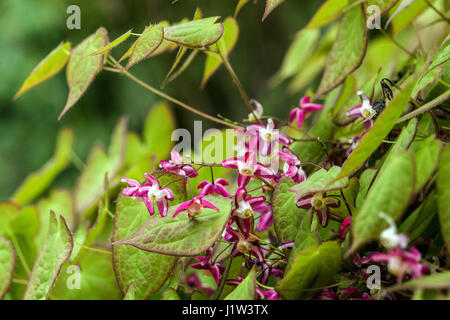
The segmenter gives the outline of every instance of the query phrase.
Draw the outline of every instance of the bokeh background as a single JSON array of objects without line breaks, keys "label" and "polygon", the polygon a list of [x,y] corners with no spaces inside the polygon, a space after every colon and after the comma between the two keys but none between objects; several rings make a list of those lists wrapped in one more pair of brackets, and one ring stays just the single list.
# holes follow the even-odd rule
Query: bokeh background
[{"label": "bokeh background", "polygon": [[[0,0],[0,75],[0,200],[7,200],[29,173],[40,168],[53,154],[57,132],[64,127],[71,127],[75,133],[75,154],[84,161],[92,145],[97,141],[107,146],[110,135],[119,118],[124,115],[128,118],[130,131],[140,131],[146,114],[153,104],[161,99],[129,80],[116,74],[102,72],[81,100],[60,121],[56,120],[65,103],[68,91],[64,72],[31,90],[14,102],[12,98],[35,65],[63,40],[71,41],[73,46],[101,26],[107,27],[110,39],[114,39],[131,28],[136,32],[141,32],[146,25],[163,20],[173,22],[192,17],[196,7],[202,8],[204,16],[220,16],[224,18],[233,14],[237,0],[130,0],[126,1],[108,0],[57,1],[53,0]],[[249,95],[262,103],[267,113],[281,117],[286,117],[291,106],[298,102],[303,92],[287,92],[284,84],[274,88],[269,85],[269,80],[280,66],[284,54],[296,32],[306,24],[323,2],[318,0],[289,1],[289,6],[281,5],[262,24],[261,19],[266,1],[250,1],[239,13],[240,36],[237,44],[230,56],[230,61]],[[248,112],[230,78],[223,67],[211,78],[204,90],[199,90],[205,57],[198,54],[190,67],[178,78],[167,86],[164,91],[209,114],[221,114],[231,119],[241,119],[247,117]],[[176,51],[144,61],[130,71],[145,81],[158,88],[166,75],[176,55]],[[81,7],[81,30],[68,30],[66,26],[67,8],[71,3]],[[191,129],[198,117],[173,105],[179,127]],[[72,165],[57,179],[55,186],[70,187],[79,171]],[[218,125],[205,121],[203,125],[204,130]],[[116,50],[118,56],[129,47],[125,45]]]}]

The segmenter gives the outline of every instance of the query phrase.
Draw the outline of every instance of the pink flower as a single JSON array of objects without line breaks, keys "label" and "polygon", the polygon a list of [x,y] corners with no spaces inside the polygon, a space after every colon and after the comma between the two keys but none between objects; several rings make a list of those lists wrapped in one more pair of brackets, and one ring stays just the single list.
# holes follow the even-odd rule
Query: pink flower
[{"label": "pink flower", "polygon": [[302,168],[300,167],[301,163],[297,156],[287,147],[283,147],[282,151],[279,151],[278,154],[285,162],[283,169],[283,174],[279,177],[286,176],[291,178],[295,183],[299,183],[306,180],[306,174]]},{"label": "pink flower", "polygon": [[256,159],[255,153],[251,152],[247,152],[244,157],[244,159],[240,158],[232,158],[226,159],[222,161],[221,165],[226,168],[234,168],[239,170],[238,183],[238,187],[245,187],[250,181],[253,176],[257,176],[265,178],[273,178],[274,174],[271,169],[257,162]]},{"label": "pink flower", "polygon": [[247,192],[245,188],[239,187],[235,195],[235,207],[232,212],[233,221],[237,221],[238,225],[241,229],[243,231],[247,233],[251,230],[249,224],[241,220],[246,220],[253,216],[253,212],[262,213],[261,219],[258,225],[257,230],[261,232],[269,228],[273,223],[272,214],[270,205],[265,204],[266,197],[262,196],[256,197],[247,197]]},{"label": "pink flower", "polygon": [[340,204],[339,200],[332,197],[325,197],[323,193],[317,193],[313,196],[308,196],[299,200],[296,205],[300,208],[308,209],[312,208],[317,214],[320,224],[325,228],[328,224],[329,212],[329,208],[337,208]]},{"label": "pink flower", "polygon": [[139,189],[141,188],[141,184],[137,181],[132,179],[127,179],[129,178],[122,177],[122,182],[126,182],[131,187],[127,187],[122,190],[122,194],[126,196],[133,197],[140,197]]},{"label": "pink flower", "polygon": [[269,289],[269,290],[262,291],[263,296],[268,300],[279,300],[280,298],[277,292],[273,289]]},{"label": "pink flower", "polygon": [[217,211],[219,211],[220,210],[211,203],[205,200],[203,200],[203,195],[200,195],[188,201],[182,203],[176,210],[173,215],[173,218],[177,216],[179,212],[187,210],[189,218],[197,216],[202,212],[203,208],[208,208],[213,209]]},{"label": "pink flower", "polygon": [[377,114],[376,110],[373,108],[372,103],[368,97],[361,91],[358,91],[357,95],[359,95],[362,102],[362,104],[352,108],[346,114],[347,116],[355,118],[363,118],[364,120],[364,124],[367,130],[371,128],[373,124],[373,120],[372,120]]},{"label": "pink flower", "polygon": [[337,233],[342,241],[344,241],[346,237],[346,235],[350,230],[351,223],[352,219],[351,215],[350,217],[348,217],[341,223],[339,227],[340,231],[338,232]]},{"label": "pink flower", "polygon": [[350,287],[342,288],[341,289],[341,297],[342,299],[346,299],[367,300],[373,300],[373,299],[369,294],[365,293],[361,293],[359,289],[357,287],[351,286]]},{"label": "pink flower", "polygon": [[175,174],[187,177],[194,177],[199,176],[197,172],[192,166],[188,165],[184,165],[183,162],[181,155],[176,151],[172,149],[171,154],[171,160],[164,160],[160,162],[162,168],[167,171]]},{"label": "pink flower", "polygon": [[309,96],[305,96],[303,97],[302,97],[299,103],[300,107],[298,107],[292,110],[289,115],[289,122],[291,122],[295,119],[296,119],[298,128],[301,128],[305,117],[308,113],[315,112],[320,110],[323,109],[323,105],[311,103],[310,101],[310,97]]},{"label": "pink flower", "polygon": [[[254,111],[248,115],[248,119],[250,122],[254,122],[258,120],[262,117],[263,113],[263,108],[261,104],[257,101],[253,99],[252,98],[249,102],[253,104],[255,107]],[[257,119],[255,119],[254,115],[255,115]]]},{"label": "pink flower", "polygon": [[234,241],[235,243],[231,256],[232,257],[238,256],[244,254],[244,253],[249,254],[253,254],[260,262],[264,262],[264,254],[262,250],[259,246],[255,245],[260,239],[255,235],[249,234],[244,234],[228,226],[227,228],[227,232],[229,235],[230,240]]},{"label": "pink flower", "polygon": [[199,184],[197,188],[202,190],[200,194],[204,196],[212,194],[219,194],[223,196],[224,197],[230,197],[230,193],[226,190],[225,186],[229,185],[229,184],[225,179],[221,178],[214,180],[214,184],[209,181],[204,181]]},{"label": "pink flower", "polygon": [[250,145],[254,147],[258,143],[262,155],[267,155],[271,153],[273,148],[278,143],[282,145],[290,145],[291,143],[290,139],[284,134],[279,131],[276,127],[272,119],[268,119],[267,126],[259,125],[251,125],[246,128],[245,134],[250,137]]},{"label": "pink flower", "polygon": [[191,274],[187,276],[185,280],[187,285],[196,289],[205,291],[206,294],[211,295],[215,292],[210,288],[202,285],[202,284],[197,274],[195,273],[191,273]]},{"label": "pink flower", "polygon": [[146,173],[145,176],[148,182],[149,183],[141,185],[140,187],[137,181],[130,179],[123,178],[122,181],[129,183],[130,187],[124,189],[122,193],[126,196],[130,196],[134,198],[141,198],[144,202],[151,216],[154,214],[154,202],[156,202],[161,216],[164,217],[168,214],[168,200],[173,200],[173,194],[170,188],[161,188],[158,180],[154,177]]},{"label": "pink flower", "polygon": [[187,267],[189,267],[197,269],[208,270],[210,271],[217,285],[221,284],[220,283],[220,275],[224,272],[225,268],[222,264],[216,263],[213,266],[211,263],[211,257],[213,250],[211,247],[210,249],[208,249],[205,256],[200,256],[193,258],[198,261],[200,261],[199,262],[192,264]]},{"label": "pink flower", "polygon": [[409,252],[398,249],[393,249],[386,253],[379,253],[379,252],[372,254],[369,258],[370,261],[377,262],[387,262],[388,271],[397,277],[397,282],[402,282],[402,281],[406,275],[410,274],[412,278],[418,278],[430,272],[429,268],[425,265],[420,263],[421,255],[419,251],[413,247],[411,247]]}]

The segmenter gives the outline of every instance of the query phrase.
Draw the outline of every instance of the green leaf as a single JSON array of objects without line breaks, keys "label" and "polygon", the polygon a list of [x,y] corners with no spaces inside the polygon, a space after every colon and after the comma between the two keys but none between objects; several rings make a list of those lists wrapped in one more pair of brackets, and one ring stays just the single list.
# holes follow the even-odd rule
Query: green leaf
[{"label": "green leaf", "polygon": [[436,139],[435,138],[434,134],[421,141],[416,141],[412,143],[410,149],[414,154],[417,170],[416,182],[415,186],[416,188],[416,192],[420,191],[431,177],[436,168],[438,164],[441,147],[441,141]]},{"label": "green leaf", "polygon": [[[226,58],[232,50],[237,42],[239,35],[239,28],[238,24],[234,18],[228,16],[223,23],[224,27],[224,31],[223,35],[215,45]],[[217,54],[213,53],[207,53],[201,86],[204,87],[209,79],[218,69],[221,66],[222,62],[221,58]]]},{"label": "green leaf", "polygon": [[[398,13],[392,21],[392,32],[394,37],[398,35],[401,31],[413,22],[428,6],[425,1],[413,1],[411,5],[405,8]],[[403,0],[390,10],[390,20],[394,15],[394,14],[398,8],[402,5]]]},{"label": "green leaf", "polygon": [[310,247],[300,252],[293,263],[291,268],[275,289],[283,299],[294,300],[305,299],[313,295],[323,287],[329,283],[340,270],[342,258],[342,251],[341,246],[336,242],[332,241],[328,241],[321,244],[320,246],[316,245]]},{"label": "green leaf", "polygon": [[38,234],[36,238],[36,243],[38,248],[40,248],[44,242],[47,235],[48,230],[49,226],[49,212],[52,211],[59,215],[62,215],[65,219],[69,228],[72,229],[74,225],[75,219],[75,204],[73,200],[73,197],[70,192],[63,190],[53,190],[48,198],[39,200],[37,207],[39,211],[39,222],[40,226]]},{"label": "green leaf", "polygon": [[58,119],[61,119],[64,115],[82,96],[86,91],[97,75],[101,70],[103,66],[103,55],[88,57],[89,54],[104,47],[108,42],[108,37],[106,29],[100,27],[96,32],[88,37],[72,50],[68,63],[66,75],[69,88],[69,93],[66,104]]},{"label": "green leaf", "polygon": [[381,232],[388,227],[388,223],[378,215],[382,212],[388,215],[395,221],[399,219],[408,205],[415,190],[415,177],[416,173],[414,159],[408,151],[396,153],[391,160],[382,167],[379,174],[375,180],[353,223],[352,228],[354,239],[351,250],[353,252],[364,244],[378,237]]},{"label": "green leaf", "polygon": [[356,148],[349,156],[344,163],[341,172],[337,178],[339,178],[353,174],[365,163],[372,153],[376,150],[386,137],[405,108],[407,107],[410,95],[416,81],[413,81],[389,103],[377,119],[372,127],[362,139]]},{"label": "green leaf", "polygon": [[14,270],[16,262],[16,257],[14,249],[12,243],[4,238],[0,238],[0,300],[4,298],[4,297],[8,291],[13,279]]},{"label": "green leaf", "polygon": [[72,131],[68,129],[64,129],[59,132],[53,157],[39,170],[29,175],[15,192],[11,200],[16,203],[22,205],[29,203],[39,196],[68,165],[70,161],[74,140],[74,136]]},{"label": "green leaf", "polygon": [[71,46],[70,42],[65,42],[60,44],[43,60],[38,64],[28,76],[17,93],[15,94],[14,99],[16,99],[28,90],[49,79],[58,73],[66,64],[69,58],[71,50]]},{"label": "green leaf", "polygon": [[274,77],[272,81],[275,85],[282,81],[292,76],[302,68],[304,68],[305,63],[312,55],[317,47],[318,42],[320,34],[319,29],[303,29],[297,33],[294,39],[290,45],[286,53],[279,71]]},{"label": "green leaf", "polygon": [[398,1],[399,0],[367,0],[364,4],[366,8],[370,7],[371,6],[377,6],[380,12],[380,14],[383,14],[390,10]]},{"label": "green leaf", "polygon": [[217,42],[224,32],[224,26],[220,23],[215,23],[219,17],[209,17],[211,18],[206,18],[170,26],[164,29],[164,37],[166,40],[174,42],[180,45],[192,48],[199,48],[209,46]]},{"label": "green leaf", "polygon": [[179,214],[174,218],[171,217],[178,206],[171,206],[167,217],[163,218],[157,217],[149,220],[135,232],[126,238],[115,242],[114,245],[131,245],[142,250],[158,253],[179,256],[194,256],[203,252],[213,245],[224,229],[230,213],[231,207],[231,200],[221,197],[210,196],[203,198],[210,202],[221,210],[218,212],[212,209],[204,208],[202,213],[198,216],[194,218],[189,218],[185,212]]},{"label": "green leaf", "polygon": [[14,203],[10,202],[0,202],[0,237],[5,237],[9,238],[13,234],[13,230],[12,230],[10,225],[13,220],[19,215],[20,210],[19,206]]},{"label": "green leaf", "polygon": [[65,262],[69,259],[73,246],[72,236],[63,217],[60,215],[58,219],[55,214],[51,212],[49,231],[47,238],[33,267],[27,286],[24,297],[24,300],[45,300],[55,281],[59,273],[64,262]]},{"label": "green leaf", "polygon": [[134,283],[135,282],[131,282],[131,283],[127,292],[123,300],[136,300],[136,287]]},{"label": "green leaf", "polygon": [[288,265],[286,267],[285,273],[288,273],[292,265],[299,253],[308,248],[314,245],[318,245],[319,244],[318,240],[316,236],[311,229],[311,214],[304,214],[300,225],[297,232],[295,240],[294,245],[290,254],[289,259]]},{"label": "green leaf", "polygon": [[377,174],[377,170],[372,168],[367,168],[369,169],[364,170],[361,175],[359,180],[360,186],[356,199],[355,203],[357,208],[359,209],[365,201],[368,192],[373,180]]},{"label": "green leaf", "polygon": [[126,67],[125,68],[127,71],[130,67],[147,58],[160,46],[164,38],[164,30],[163,26],[159,25],[149,25],[144,31],[139,38],[138,38],[133,46],[133,50]]},{"label": "green leaf", "polygon": [[410,280],[400,284],[394,286],[390,288],[397,290],[425,289],[448,289],[450,286],[450,272],[446,271],[447,272],[436,273],[429,275],[425,276],[421,278]]},{"label": "green leaf", "polygon": [[176,124],[175,117],[169,105],[165,102],[159,102],[152,107],[145,121],[143,135],[149,154],[157,156],[157,160],[165,159],[169,155],[173,145],[171,138],[172,133],[176,128]]},{"label": "green leaf", "polygon": [[234,14],[235,19],[236,17],[241,9],[242,9],[243,6],[249,2],[249,0],[239,0],[238,5],[237,3]]},{"label": "green leaf", "polygon": [[88,157],[87,163],[77,181],[75,193],[75,200],[78,212],[83,213],[97,203],[98,199],[104,188],[105,174],[108,174],[109,179],[113,179],[123,162],[125,156],[127,137],[127,124],[126,119],[122,118],[117,125],[112,135],[108,154],[105,153],[100,145],[94,145]]},{"label": "green leaf", "polygon": [[405,121],[406,120],[416,116],[422,113],[429,111],[434,108],[439,106],[445,102],[450,98],[450,88],[443,93],[437,97],[411,112],[404,116],[400,118],[397,122]]},{"label": "green leaf", "polygon": [[358,5],[348,11],[345,15],[340,24],[338,34],[329,55],[321,82],[315,96],[316,98],[330,91],[345,81],[346,77],[360,66],[366,53],[367,45],[367,29],[365,17],[361,5]]},{"label": "green leaf", "polygon": [[[118,284],[124,295],[134,281],[135,286],[135,300],[144,300],[159,290],[167,280],[176,264],[176,257],[143,251],[130,246],[113,245],[113,254],[114,268]],[[158,219],[156,216],[150,217],[148,211],[143,202],[139,202],[135,201],[129,197],[119,196],[118,200],[114,222],[113,242],[127,237],[136,231],[149,219],[153,220]]]},{"label": "green leaf", "polygon": [[161,300],[181,300],[176,290],[172,288],[167,288],[167,289],[163,294]]},{"label": "green leaf", "polygon": [[[121,300],[121,294],[116,282],[112,265],[111,255],[101,247],[93,247],[92,250],[102,250],[102,252],[89,250],[83,257],[80,262],[75,265],[71,263],[66,263],[49,295],[50,299],[61,300]],[[75,289],[77,284],[79,284],[79,289]],[[79,283],[77,283],[77,277],[79,277]]]},{"label": "green leaf", "polygon": [[448,185],[448,180],[450,176],[450,145],[447,145],[442,151],[440,157],[436,183],[437,187],[438,211],[441,228],[443,237],[448,248],[450,248],[450,189]]},{"label": "green leaf", "polygon": [[295,239],[299,227],[303,216],[305,216],[305,210],[297,208],[295,198],[295,194],[287,191],[295,184],[289,177],[283,177],[276,186],[272,196],[272,210],[275,230],[279,241],[282,243],[292,241]]},{"label": "green leaf", "polygon": [[340,174],[341,168],[337,166],[332,166],[329,170],[321,169],[315,172],[311,175],[304,181],[296,185],[289,189],[289,191],[294,192],[296,201],[308,195],[311,195],[317,193],[324,193],[328,191],[337,190],[344,188],[348,185],[349,181],[348,178],[345,178],[336,180],[336,177]]},{"label": "green leaf", "polygon": [[[171,82],[181,74],[190,64],[193,60],[195,56],[198,52],[197,50],[193,50],[190,55],[186,58],[184,62],[179,69],[175,72],[176,69],[185,54],[189,48],[181,46],[178,51],[175,60],[165,78],[161,86],[163,88],[170,82]],[[203,14],[201,8],[196,8],[194,15],[193,20],[197,20],[202,19]]]},{"label": "green leaf", "polygon": [[424,238],[425,232],[436,216],[437,214],[437,199],[436,192],[433,190],[425,199],[416,210],[407,217],[403,222],[398,229],[400,233],[404,233],[408,235],[410,245],[417,240]]},{"label": "green leaf", "polygon": [[266,0],[266,4],[264,14],[262,18],[262,21],[264,21],[271,12],[282,3],[285,1],[283,0]]},{"label": "green leaf", "polygon": [[97,55],[102,54],[117,46],[123,42],[127,39],[128,39],[132,32],[132,29],[129,30],[129,31],[117,38],[101,49],[94,52],[89,55],[89,56],[93,56]]},{"label": "green leaf", "polygon": [[332,21],[336,19],[343,14],[345,9],[350,2],[347,0],[327,0],[320,8],[315,14],[308,24],[307,28],[311,29],[320,27],[327,24]]},{"label": "green leaf", "polygon": [[254,266],[247,276],[245,278],[231,293],[226,296],[224,300],[254,300],[256,295],[256,266]]}]

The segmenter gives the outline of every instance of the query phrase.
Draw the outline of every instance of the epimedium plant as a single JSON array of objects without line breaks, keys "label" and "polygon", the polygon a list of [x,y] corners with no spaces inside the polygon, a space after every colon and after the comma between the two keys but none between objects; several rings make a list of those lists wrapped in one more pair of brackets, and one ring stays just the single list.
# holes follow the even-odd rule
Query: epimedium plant
[{"label": "epimedium plant", "polygon": [[[420,41],[413,52],[399,42],[399,35],[418,36],[406,26],[421,20],[448,25],[444,1],[415,1],[409,7],[396,0],[326,1],[303,30],[298,32],[286,54],[280,69],[269,82],[274,87],[292,77],[288,92],[304,89],[323,70],[323,76],[316,90],[310,89],[284,120],[264,115],[264,108],[258,101],[250,99],[228,59],[239,36],[238,13],[248,1],[239,0],[233,18],[206,17],[197,9],[192,20],[186,19],[178,23],[161,22],[147,26],[140,34],[129,31],[109,43],[107,29],[101,28],[73,48],[70,42],[62,42],[28,76],[16,97],[53,76],[65,67],[69,93],[60,118],[74,106],[101,71],[109,71],[126,77],[169,102],[233,130],[231,137],[221,134],[206,137],[194,151],[185,150],[182,156],[169,138],[177,126],[168,104],[161,102],[150,110],[141,135],[128,131],[126,120],[122,118],[115,127],[107,152],[99,144],[93,147],[85,164],[72,153],[74,134],[67,128],[59,134],[54,157],[40,170],[29,175],[8,202],[0,202],[0,297],[8,299],[313,299],[369,299],[444,298],[449,285],[448,248],[450,241],[449,146],[448,77],[449,49],[447,31],[434,36],[428,50]],[[240,121],[209,115],[145,83],[129,72],[137,63],[174,50],[177,56],[162,85],[166,86],[184,71],[199,53],[206,56],[202,87],[222,64],[230,76],[249,111],[248,118]],[[74,191],[54,190],[41,196],[71,161],[81,170]],[[377,5],[391,29],[390,33],[368,29],[366,8]],[[119,59],[114,56],[113,50],[131,37],[137,38]],[[209,161],[207,155],[211,148],[221,156],[223,149],[233,149],[217,161]],[[263,20],[283,1],[267,0]],[[375,266],[379,269],[377,282],[368,270]]]}]

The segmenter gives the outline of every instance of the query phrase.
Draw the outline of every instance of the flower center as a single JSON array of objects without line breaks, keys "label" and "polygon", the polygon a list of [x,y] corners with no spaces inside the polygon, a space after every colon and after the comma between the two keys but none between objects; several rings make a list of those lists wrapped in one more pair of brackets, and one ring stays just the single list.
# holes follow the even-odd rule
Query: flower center
[{"label": "flower center", "polygon": [[248,253],[250,251],[250,247],[251,245],[247,240],[241,239],[238,243],[236,247],[239,252],[244,253]]},{"label": "flower center", "polygon": [[324,205],[325,207],[325,203],[322,192],[314,195],[311,201],[311,204],[314,209],[319,210],[323,209]]},{"label": "flower center", "polygon": [[201,214],[203,207],[200,200],[195,200],[188,208],[188,212],[190,215],[191,216],[197,216],[200,214]]}]

